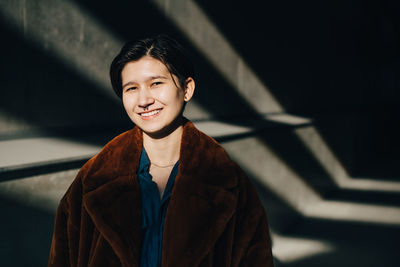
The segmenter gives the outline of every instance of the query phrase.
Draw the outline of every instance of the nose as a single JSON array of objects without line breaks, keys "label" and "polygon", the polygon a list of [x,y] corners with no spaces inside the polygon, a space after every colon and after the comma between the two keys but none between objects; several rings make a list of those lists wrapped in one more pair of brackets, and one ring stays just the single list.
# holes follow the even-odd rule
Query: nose
[{"label": "nose", "polygon": [[147,88],[142,88],[139,92],[138,106],[144,109],[146,109],[151,105],[153,104],[155,100],[154,99],[151,94]]}]

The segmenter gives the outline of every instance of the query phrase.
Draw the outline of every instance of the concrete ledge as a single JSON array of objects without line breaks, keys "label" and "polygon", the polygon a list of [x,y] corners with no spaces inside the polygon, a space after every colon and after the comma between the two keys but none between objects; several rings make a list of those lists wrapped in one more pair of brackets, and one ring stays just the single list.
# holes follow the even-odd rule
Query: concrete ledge
[{"label": "concrete ledge", "polygon": [[[93,145],[83,141],[75,141],[78,140],[89,140],[91,135],[85,134],[85,136],[75,136],[73,140],[60,137],[32,137],[4,140],[0,141],[0,181],[22,178],[42,174],[76,168],[80,168],[85,162],[100,151],[102,145]],[[202,121],[194,121],[197,128],[221,142],[242,138],[248,136],[255,135],[257,131],[268,128],[285,127],[297,127],[310,124],[311,120],[277,112],[276,114],[267,114],[255,120],[249,120],[237,118],[236,120],[228,119],[225,121],[212,120]],[[98,132],[92,135],[98,137]]]}]

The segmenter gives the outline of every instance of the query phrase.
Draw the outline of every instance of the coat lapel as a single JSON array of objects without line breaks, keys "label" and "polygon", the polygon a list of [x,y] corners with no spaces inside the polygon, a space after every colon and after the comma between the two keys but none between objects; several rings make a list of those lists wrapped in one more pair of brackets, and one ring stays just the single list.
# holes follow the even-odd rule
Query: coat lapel
[{"label": "coat lapel", "polygon": [[[227,223],[234,213],[236,202],[236,198],[233,193],[199,183],[193,183],[190,185],[197,188],[186,189],[181,191],[183,188],[176,188],[169,205],[165,222],[163,238],[163,253],[162,266],[166,267],[169,266],[198,266],[202,260],[210,251],[214,247],[215,243],[223,232]],[[182,187],[184,183],[179,183]]]},{"label": "coat lapel", "polygon": [[238,201],[234,189],[237,183],[234,175],[229,173],[229,159],[222,148],[212,139],[197,130],[191,122],[186,122],[182,138],[179,170],[168,207],[163,234],[163,245],[162,266],[198,266],[202,260],[209,252],[223,232],[226,225],[234,213]]},{"label": "coat lapel", "polygon": [[122,266],[139,266],[141,239],[141,203],[140,188],[136,174],[139,162],[142,145],[142,137],[140,132],[136,127],[128,132],[118,140],[112,142],[112,147],[105,147],[99,155],[101,158],[96,161],[99,166],[95,173],[91,174],[89,179],[86,182],[85,188],[95,188],[94,190],[84,194],[83,201],[85,207],[92,219],[96,227],[111,246],[121,261]]}]

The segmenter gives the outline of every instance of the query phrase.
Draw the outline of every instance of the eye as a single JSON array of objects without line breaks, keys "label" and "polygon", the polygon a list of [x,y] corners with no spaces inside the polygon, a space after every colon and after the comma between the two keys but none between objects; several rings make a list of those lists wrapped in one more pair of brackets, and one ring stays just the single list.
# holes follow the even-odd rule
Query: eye
[{"label": "eye", "polygon": [[137,89],[137,87],[129,87],[124,90],[126,91],[133,91]]},{"label": "eye", "polygon": [[152,86],[157,86],[162,84],[162,82],[160,81],[156,81],[152,83]]}]

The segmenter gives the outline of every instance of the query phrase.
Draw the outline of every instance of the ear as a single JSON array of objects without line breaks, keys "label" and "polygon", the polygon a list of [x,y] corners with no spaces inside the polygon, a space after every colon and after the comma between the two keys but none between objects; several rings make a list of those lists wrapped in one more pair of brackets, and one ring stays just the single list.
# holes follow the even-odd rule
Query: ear
[{"label": "ear", "polygon": [[184,97],[184,101],[187,102],[189,102],[192,97],[194,93],[195,87],[195,82],[193,78],[191,77],[190,77],[186,79],[184,93],[185,93]]}]

